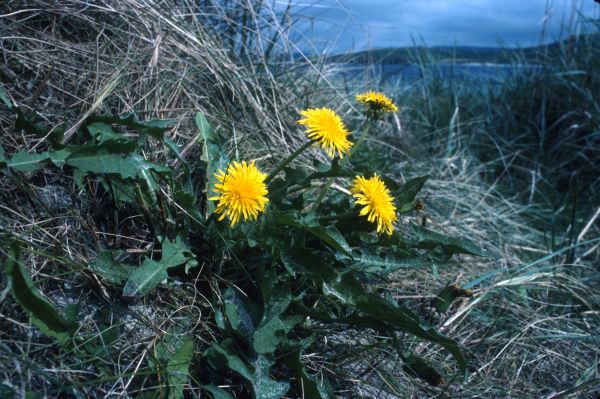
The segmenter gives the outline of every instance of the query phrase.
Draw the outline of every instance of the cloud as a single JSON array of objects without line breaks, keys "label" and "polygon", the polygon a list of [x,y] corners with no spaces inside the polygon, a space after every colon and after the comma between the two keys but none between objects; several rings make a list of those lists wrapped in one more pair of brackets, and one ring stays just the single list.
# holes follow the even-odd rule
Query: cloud
[{"label": "cloud", "polygon": [[418,43],[422,40],[429,46],[452,45],[499,46],[530,46],[540,43],[542,28],[547,21],[545,42],[559,38],[561,31],[569,30],[570,17],[576,8],[584,15],[597,18],[600,12],[600,6],[590,0],[404,0],[293,0],[293,10],[306,21],[298,25],[298,31],[320,46],[328,46],[330,50],[343,51],[353,48],[358,49],[412,45],[413,37]]}]

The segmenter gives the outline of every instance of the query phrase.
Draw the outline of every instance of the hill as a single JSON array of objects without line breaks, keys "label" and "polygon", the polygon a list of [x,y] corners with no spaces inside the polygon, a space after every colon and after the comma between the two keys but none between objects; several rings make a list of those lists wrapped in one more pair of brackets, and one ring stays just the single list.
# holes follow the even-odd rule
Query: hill
[{"label": "hill", "polygon": [[374,49],[333,55],[327,58],[327,62],[342,62],[356,64],[367,64],[371,63],[388,64],[398,64],[411,63],[417,61],[451,62],[458,63],[509,63],[519,59],[525,62],[539,62],[548,52],[552,52],[561,46],[577,46],[582,38],[588,39],[594,36],[600,43],[600,35],[596,34],[573,36],[565,40],[543,45],[521,48],[462,46],[442,46],[432,47],[420,46]]}]

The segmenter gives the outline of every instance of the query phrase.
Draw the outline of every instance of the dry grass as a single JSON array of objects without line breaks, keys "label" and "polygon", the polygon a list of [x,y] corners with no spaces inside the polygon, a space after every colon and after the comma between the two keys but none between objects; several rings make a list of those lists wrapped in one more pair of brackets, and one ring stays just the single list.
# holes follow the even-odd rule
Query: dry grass
[{"label": "dry grass", "polygon": [[[266,69],[266,62],[249,63],[250,56],[260,61],[271,45],[273,54],[284,54],[286,50],[285,29],[279,26],[279,17],[262,12],[255,25],[239,27],[226,15],[214,17],[231,23],[231,27],[215,27],[237,37],[243,33],[266,42],[249,52],[227,47],[228,36],[202,24],[210,15],[200,13],[194,2],[185,0],[166,3],[127,0],[88,3],[76,1],[36,2],[9,1],[3,3],[0,25],[3,62],[0,71],[5,87],[17,103],[25,106],[52,127],[61,126],[71,129],[85,114],[137,112],[142,118],[175,118],[180,123],[170,136],[184,147],[190,159],[197,155],[197,130],[193,124],[193,117],[197,111],[204,112],[243,153],[273,148],[279,149],[292,147],[296,140],[293,112],[302,101],[304,85],[288,85],[276,70]],[[16,147],[36,144],[36,140],[13,137],[3,144]],[[261,25],[275,24],[275,28],[263,33]],[[240,10],[257,19],[255,9]],[[218,12],[216,7],[203,7],[206,12]],[[9,122],[4,115],[3,128],[8,128]]]},{"label": "dry grass", "polygon": [[[443,285],[454,280],[466,284],[488,274],[475,288],[475,299],[459,303],[448,313],[431,320],[463,345],[472,364],[468,379],[456,378],[449,387],[431,388],[404,375],[387,339],[370,336],[372,332],[328,331],[317,356],[310,355],[315,368],[325,368],[337,380],[340,394],[349,397],[472,397],[563,398],[575,387],[575,397],[598,397],[599,389],[597,330],[600,326],[598,265],[600,261],[598,215],[593,210],[563,224],[550,244],[553,212],[521,201],[521,196],[505,194],[505,173],[491,181],[486,179],[499,165],[510,164],[511,154],[482,164],[462,145],[447,159],[445,149],[427,145],[428,156],[421,155],[422,140],[439,142],[439,134],[425,139],[414,123],[412,130],[401,130],[401,120],[391,120],[369,144],[396,164],[392,171],[401,180],[428,173],[433,176],[426,185],[427,223],[439,230],[465,236],[488,247],[497,258],[480,260],[465,256],[438,270],[397,274],[383,284],[399,299],[431,318],[424,305]],[[8,1],[0,5],[0,76],[7,93],[33,117],[51,127],[73,128],[86,114],[135,112],[142,118],[175,118],[178,126],[168,133],[184,150],[192,166],[199,157],[198,133],[192,119],[197,111],[203,112],[220,132],[230,139],[229,152],[268,163],[272,154],[290,150],[299,140],[296,109],[315,103],[341,104],[341,112],[351,111],[342,88],[333,85],[325,72],[288,73],[296,64],[283,62],[297,48],[287,41],[289,17],[254,9],[254,1],[232,10],[209,3],[199,15],[196,2],[184,0],[159,3],[143,0],[103,1]],[[191,330],[200,346],[213,341],[212,310],[208,297],[217,293],[218,276],[210,275],[210,265],[203,265],[197,279],[170,290],[159,290],[142,301],[129,304],[115,298],[119,295],[84,268],[106,246],[126,248],[133,259],[149,250],[149,235],[142,215],[132,214],[131,209],[112,209],[110,198],[94,197],[94,187],[80,194],[69,177],[47,170],[31,175],[0,178],[0,243],[14,235],[31,247],[25,260],[38,287],[63,309],[78,301],[82,307],[81,329],[102,353],[79,351],[58,354],[58,347],[27,324],[27,319],[8,296],[3,268],[0,273],[0,381],[22,393],[29,388],[56,396],[55,386],[72,386],[72,393],[102,398],[134,395],[157,384],[145,368],[158,340]],[[1,142],[9,154],[21,149],[42,150],[45,144],[40,138],[12,133],[13,117],[1,107],[0,120]],[[448,365],[453,363],[433,347],[406,341],[417,352]],[[169,163],[176,162],[150,146],[146,156]],[[356,343],[373,342],[371,353],[355,352]],[[104,341],[110,328],[119,330],[118,338],[108,346]],[[568,245],[577,247],[566,265]],[[198,388],[191,387],[190,394],[200,395]],[[567,241],[574,228],[576,241]]]},{"label": "dry grass", "polygon": [[[403,160],[396,150],[387,155],[395,160],[397,170],[411,177],[417,174],[432,174],[424,192],[427,205],[424,215],[428,226],[451,235],[467,237],[491,250],[495,257],[486,260],[463,256],[437,270],[437,275],[428,270],[396,274],[383,284],[393,292],[395,298],[412,307],[446,334],[458,340],[467,354],[470,364],[469,376],[464,382],[458,377],[442,390],[433,389],[425,384],[414,384],[414,380],[398,372],[399,358],[389,340],[366,333],[339,331],[327,346],[335,358],[324,364],[336,365],[336,354],[346,363],[343,374],[350,382],[348,389],[368,397],[465,397],[548,398],[571,397],[594,398],[600,393],[598,366],[598,339],[595,332],[600,322],[597,265],[600,260],[600,232],[597,221],[598,212],[592,212],[580,221],[574,260],[567,264],[569,227],[556,240],[563,243],[552,250],[549,243],[551,212],[521,203],[519,194],[507,199],[501,186],[482,180],[486,168],[496,166],[482,164],[466,151],[460,151],[451,158],[413,157]],[[475,282],[473,299],[460,301],[445,314],[432,314],[427,304],[446,284],[458,282],[466,285]],[[404,345],[429,358],[450,365],[451,360],[435,348],[407,340]],[[367,354],[360,347],[367,342],[374,346]],[[381,146],[374,151],[381,154],[387,147]],[[378,139],[371,142],[376,148]]]}]

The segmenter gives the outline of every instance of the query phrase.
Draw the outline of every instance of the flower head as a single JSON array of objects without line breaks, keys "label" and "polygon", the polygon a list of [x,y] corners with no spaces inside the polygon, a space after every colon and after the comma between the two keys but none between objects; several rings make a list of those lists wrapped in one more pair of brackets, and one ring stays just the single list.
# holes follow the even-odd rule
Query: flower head
[{"label": "flower head", "polygon": [[385,232],[390,236],[394,230],[393,223],[397,220],[396,209],[394,203],[394,199],[391,195],[389,190],[379,176],[375,175],[368,180],[361,176],[357,176],[354,181],[354,184],[350,191],[355,198],[356,205],[364,205],[360,212],[361,216],[367,216],[368,222],[377,222],[377,233]]},{"label": "flower head", "polygon": [[332,110],[327,108],[306,109],[300,112],[304,118],[299,120],[298,123],[304,125],[308,128],[306,131],[308,137],[318,142],[331,158],[334,158],[336,151],[341,159],[345,153],[348,153],[353,143],[346,137],[350,134],[343,123],[342,119]]},{"label": "flower head", "polygon": [[356,98],[357,101],[364,104],[368,106],[370,111],[377,113],[380,112],[397,112],[398,110],[397,106],[392,102],[392,100],[382,93],[373,91],[369,91],[362,94],[357,95]]},{"label": "flower head", "polygon": [[215,184],[214,191],[221,195],[208,198],[217,202],[216,212],[221,214],[219,221],[224,219],[227,215],[233,227],[243,215],[244,221],[256,219],[259,213],[264,211],[266,204],[269,200],[266,196],[268,192],[265,181],[267,175],[263,173],[258,169],[253,161],[249,163],[243,161],[240,163],[235,161],[227,167],[226,173],[220,170],[213,175],[220,183]]}]

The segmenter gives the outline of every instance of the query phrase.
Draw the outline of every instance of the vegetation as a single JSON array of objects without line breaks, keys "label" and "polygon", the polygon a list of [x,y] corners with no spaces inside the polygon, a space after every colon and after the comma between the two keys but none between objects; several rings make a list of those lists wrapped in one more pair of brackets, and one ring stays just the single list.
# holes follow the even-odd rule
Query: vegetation
[{"label": "vegetation", "polygon": [[[0,285],[0,396],[5,397],[334,397],[594,397],[598,395],[599,260],[598,209],[600,105],[598,67],[600,48],[592,36],[579,36],[539,50],[542,69],[507,77],[498,85],[440,75],[433,56],[416,58],[423,77],[410,85],[392,87],[382,78],[339,83],[327,60],[297,59],[297,45],[287,40],[293,21],[288,9],[276,14],[261,1],[174,1],[160,5],[144,0],[127,0],[106,4],[38,2],[34,10],[26,2],[12,1],[0,6],[3,55],[0,65]],[[509,58],[518,65],[531,58],[515,51]],[[390,98],[373,93],[355,94],[382,89]]]}]

